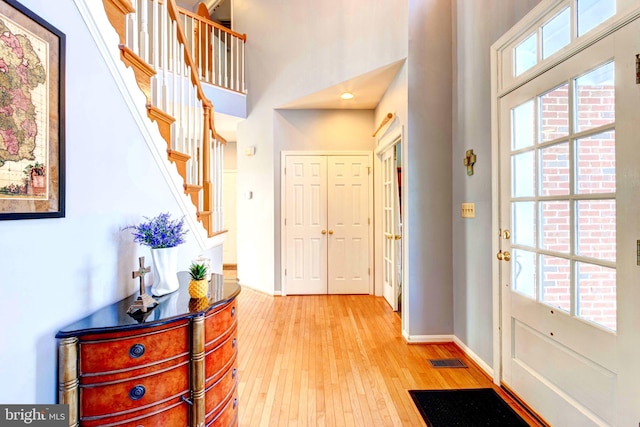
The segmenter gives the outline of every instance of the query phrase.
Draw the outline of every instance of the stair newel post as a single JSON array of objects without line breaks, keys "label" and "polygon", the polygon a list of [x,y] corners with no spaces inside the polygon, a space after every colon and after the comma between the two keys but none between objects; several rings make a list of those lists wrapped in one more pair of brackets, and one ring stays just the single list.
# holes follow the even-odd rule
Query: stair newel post
[{"label": "stair newel post", "polygon": [[[206,102],[203,106],[204,110],[203,123],[202,156],[203,182],[203,210],[209,212],[213,212],[213,207],[211,178],[211,154],[210,143],[211,129],[210,125],[211,123],[212,105]],[[208,224],[205,224],[205,228],[211,233],[211,214],[205,217]]]}]

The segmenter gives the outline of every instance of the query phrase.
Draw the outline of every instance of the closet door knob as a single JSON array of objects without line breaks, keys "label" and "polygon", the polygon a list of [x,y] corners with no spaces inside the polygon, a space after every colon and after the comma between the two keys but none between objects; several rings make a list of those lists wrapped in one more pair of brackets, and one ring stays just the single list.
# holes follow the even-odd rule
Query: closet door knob
[{"label": "closet door knob", "polygon": [[334,233],[334,231],[332,230],[330,230],[328,231],[329,235],[333,235]]},{"label": "closet door knob", "polygon": [[320,232],[324,235],[328,234],[327,233],[327,230],[324,229]]}]

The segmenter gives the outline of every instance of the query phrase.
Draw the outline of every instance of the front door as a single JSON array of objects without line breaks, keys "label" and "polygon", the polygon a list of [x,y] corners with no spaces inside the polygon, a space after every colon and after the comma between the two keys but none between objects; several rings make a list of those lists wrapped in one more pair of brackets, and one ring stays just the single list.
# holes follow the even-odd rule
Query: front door
[{"label": "front door", "polygon": [[614,425],[615,415],[617,370],[616,341],[616,123],[619,113],[616,103],[616,91],[623,90],[629,79],[629,67],[620,66],[636,53],[622,51],[613,33],[499,99],[500,147],[500,230],[500,249],[496,255],[499,260],[501,294],[502,382],[519,395],[553,425],[564,426]]}]

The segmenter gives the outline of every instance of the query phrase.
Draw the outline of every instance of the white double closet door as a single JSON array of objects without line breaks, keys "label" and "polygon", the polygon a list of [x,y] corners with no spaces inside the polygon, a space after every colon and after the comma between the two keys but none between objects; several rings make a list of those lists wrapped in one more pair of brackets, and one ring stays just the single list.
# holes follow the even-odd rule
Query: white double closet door
[{"label": "white double closet door", "polygon": [[371,155],[292,155],[284,155],[283,198],[284,225],[283,266],[283,294],[371,294],[370,264],[372,256],[370,241],[371,213],[370,177]]}]

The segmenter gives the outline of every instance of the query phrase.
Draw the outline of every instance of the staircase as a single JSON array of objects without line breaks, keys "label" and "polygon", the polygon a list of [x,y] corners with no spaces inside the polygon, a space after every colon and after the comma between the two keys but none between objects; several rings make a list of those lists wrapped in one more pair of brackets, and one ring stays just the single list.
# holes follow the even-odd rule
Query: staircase
[{"label": "staircase", "polygon": [[[146,115],[144,126],[151,128],[149,133],[158,154],[158,162],[166,171],[167,181],[181,204],[187,220],[197,233],[196,237],[203,248],[215,246],[223,242],[226,232],[223,228],[222,177],[224,147],[226,140],[215,132],[213,103],[204,95],[200,79],[207,83],[244,94],[244,44],[247,36],[235,33],[201,16],[179,8],[173,0],[103,0],[102,9],[92,0],[75,0],[81,13],[93,31],[97,42],[103,36],[105,50],[113,56],[116,48],[119,52],[119,60],[134,72],[138,94],[130,94],[137,109],[144,108]],[[120,73],[124,84],[131,84],[126,73]],[[117,34],[118,41],[109,38],[114,28]],[[115,64],[114,68],[123,69]]]}]

